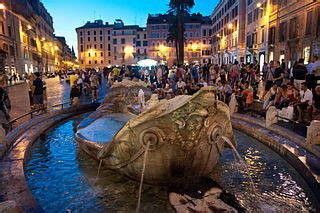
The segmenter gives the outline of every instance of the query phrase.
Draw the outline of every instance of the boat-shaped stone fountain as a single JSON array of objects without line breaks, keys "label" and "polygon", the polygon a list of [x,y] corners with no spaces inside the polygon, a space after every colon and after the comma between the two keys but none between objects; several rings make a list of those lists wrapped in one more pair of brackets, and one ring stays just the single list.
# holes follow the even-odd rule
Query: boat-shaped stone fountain
[{"label": "boat-shaped stone fountain", "polygon": [[[100,161],[102,165],[139,182],[144,165],[144,182],[155,185],[164,185],[169,183],[172,179],[184,177],[196,177],[208,175],[219,161],[225,146],[226,138],[236,145],[231,124],[228,106],[216,98],[215,89],[211,87],[205,87],[192,96],[178,96],[169,100],[151,101],[143,112],[137,114],[138,92],[144,91],[147,101],[152,94],[139,82],[125,81],[113,85],[101,106],[84,120],[80,124],[75,135],[76,140],[81,148],[94,158]],[[148,151],[148,156],[144,163],[144,153]]]}]

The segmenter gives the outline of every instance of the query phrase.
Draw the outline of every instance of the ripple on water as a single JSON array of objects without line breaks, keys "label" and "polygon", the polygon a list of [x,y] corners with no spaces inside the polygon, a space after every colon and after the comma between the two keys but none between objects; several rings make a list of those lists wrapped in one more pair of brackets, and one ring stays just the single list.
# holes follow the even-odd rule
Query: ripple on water
[{"label": "ripple on water", "polygon": [[[30,155],[25,167],[25,172],[30,189],[42,208],[47,212],[64,212],[68,209],[79,212],[87,211],[98,212],[134,212],[137,204],[137,194],[139,185],[111,171],[102,168],[98,179],[96,180],[98,163],[77,147],[73,137],[75,127],[83,117],[76,117],[58,126],[48,133],[44,140],[38,140],[30,150]],[[236,196],[244,207],[252,211],[293,211],[310,210],[314,208],[316,201],[310,189],[300,175],[285,161],[278,155],[259,142],[241,133],[235,131],[238,142],[238,151],[248,165],[248,168],[256,188],[257,194],[251,193],[249,177],[243,171],[242,165],[235,161],[234,155],[231,150],[225,150],[221,161],[212,174],[213,179],[220,183],[223,187]],[[142,212],[173,212],[168,200],[165,188],[144,186],[141,207]]]}]

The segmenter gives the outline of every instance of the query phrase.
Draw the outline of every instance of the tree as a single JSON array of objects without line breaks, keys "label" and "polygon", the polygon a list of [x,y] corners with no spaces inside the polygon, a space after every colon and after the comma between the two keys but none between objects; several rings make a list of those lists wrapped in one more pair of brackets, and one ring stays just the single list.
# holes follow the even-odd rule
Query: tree
[{"label": "tree", "polygon": [[176,47],[178,47],[177,54],[178,52],[177,59],[178,64],[182,65],[184,62],[184,40],[185,42],[184,35],[184,30],[185,32],[184,23],[184,15],[189,13],[190,9],[195,5],[194,0],[170,0],[169,7],[169,11],[174,13],[177,17],[177,39],[176,43],[177,43]]},{"label": "tree", "polygon": [[177,26],[178,24],[177,17],[172,14],[174,13],[170,13],[169,16],[169,33],[167,39],[167,43],[171,42],[175,44],[176,53],[176,57],[178,57],[179,53],[178,44],[178,30]]}]

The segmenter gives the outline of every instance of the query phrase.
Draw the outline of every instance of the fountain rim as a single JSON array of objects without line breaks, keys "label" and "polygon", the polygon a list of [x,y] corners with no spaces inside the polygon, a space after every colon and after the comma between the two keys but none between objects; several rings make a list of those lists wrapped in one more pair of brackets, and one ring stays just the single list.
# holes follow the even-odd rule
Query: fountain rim
[{"label": "fountain rim", "polygon": [[[5,140],[6,142],[11,141],[12,148],[7,152],[5,156],[0,159],[0,176],[4,175],[8,176],[8,174],[1,174],[9,171],[10,179],[5,183],[0,183],[0,196],[5,195],[3,201],[15,201],[17,207],[24,211],[30,211],[41,210],[41,208],[34,197],[29,188],[27,182],[24,169],[26,158],[33,144],[43,133],[56,126],[77,115],[83,114],[94,110],[99,106],[94,106],[91,104],[73,108],[63,109],[54,113],[34,118],[26,123],[20,128],[15,129],[11,134],[7,136]],[[263,143],[273,150],[286,160],[290,165],[294,167],[297,171],[306,181],[309,186],[313,191],[319,202],[320,200],[320,188],[318,183],[307,166],[303,164],[294,154],[282,147],[277,147],[276,143],[266,139],[271,136],[260,130],[260,134],[253,134],[259,132],[259,128],[252,132],[249,128],[244,128],[239,126],[239,122],[243,122],[243,118],[238,115],[235,117],[231,115],[232,127],[256,139],[260,142]],[[44,122],[46,124],[41,127]],[[313,182],[313,186],[309,184]],[[15,170],[11,171],[12,167]],[[293,158],[295,162],[292,162]],[[315,187],[315,183],[318,185]]]}]

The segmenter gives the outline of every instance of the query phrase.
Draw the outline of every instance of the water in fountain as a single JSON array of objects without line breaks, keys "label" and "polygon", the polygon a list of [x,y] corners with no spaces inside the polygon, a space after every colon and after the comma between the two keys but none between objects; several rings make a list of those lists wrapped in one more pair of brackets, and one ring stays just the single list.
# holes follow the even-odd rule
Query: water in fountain
[{"label": "water in fountain", "polygon": [[144,174],[145,170],[147,157],[150,144],[150,141],[148,141],[144,155],[143,166],[141,175],[141,179],[139,189],[139,193],[138,202],[136,210],[137,213],[140,211],[141,196],[143,183]]},{"label": "water in fountain", "polygon": [[249,178],[250,182],[250,184],[254,193],[256,194],[256,189],[254,185],[254,183],[250,174],[250,172],[246,163],[242,158],[237,150],[233,144],[227,137],[223,136],[222,135],[222,139],[230,146],[233,151],[233,153],[235,153],[241,165],[245,170]]}]

